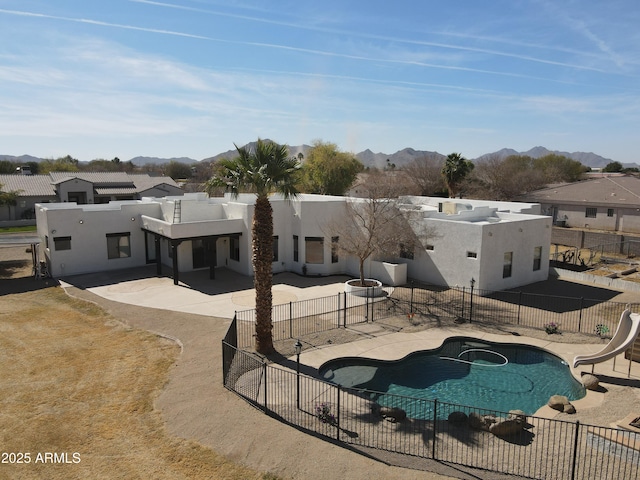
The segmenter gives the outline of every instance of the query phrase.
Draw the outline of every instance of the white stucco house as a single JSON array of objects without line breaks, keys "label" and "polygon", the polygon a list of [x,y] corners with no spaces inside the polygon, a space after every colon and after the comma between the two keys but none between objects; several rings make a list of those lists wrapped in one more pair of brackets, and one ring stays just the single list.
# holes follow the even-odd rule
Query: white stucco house
[{"label": "white stucco house", "polygon": [[[182,196],[110,202],[106,204],[47,203],[36,205],[37,230],[41,241],[41,256],[48,264],[49,272],[53,277],[134,267],[154,263],[160,275],[164,266],[168,266],[177,285],[180,272],[209,268],[211,278],[215,279],[215,268],[223,266],[251,277],[251,227],[255,198],[252,194],[209,198],[202,192]],[[409,209],[432,234],[412,252],[405,252],[402,258],[385,258],[367,262],[366,275],[390,284],[404,284],[408,278],[439,285],[468,286],[473,277],[477,289],[500,290],[547,279],[552,218],[540,215],[539,204],[498,202],[420,197],[401,197],[396,201],[400,209]],[[289,271],[311,275],[358,274],[358,260],[340,255],[335,247],[339,239],[326,230],[329,219],[343,214],[346,201],[367,201],[353,198],[303,194],[290,201],[274,195],[271,200],[274,222],[274,273]]]}]

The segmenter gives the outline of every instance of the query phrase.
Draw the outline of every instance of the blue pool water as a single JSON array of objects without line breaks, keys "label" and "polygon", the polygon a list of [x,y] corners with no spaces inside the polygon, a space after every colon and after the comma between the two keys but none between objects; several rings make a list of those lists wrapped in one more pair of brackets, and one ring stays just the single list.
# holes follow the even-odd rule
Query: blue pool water
[{"label": "blue pool water", "polygon": [[325,380],[343,386],[376,393],[368,393],[370,398],[385,406],[401,406],[413,418],[428,418],[432,414],[425,402],[407,402],[406,397],[411,397],[505,412],[514,409],[520,409],[530,415],[546,403],[552,395],[565,395],[572,401],[584,397],[585,389],[571,374],[569,366],[560,358],[539,348],[515,344],[498,344],[470,338],[450,338],[437,350],[415,352],[399,361],[381,361],[356,357],[336,359],[326,363],[320,369],[320,374]]}]

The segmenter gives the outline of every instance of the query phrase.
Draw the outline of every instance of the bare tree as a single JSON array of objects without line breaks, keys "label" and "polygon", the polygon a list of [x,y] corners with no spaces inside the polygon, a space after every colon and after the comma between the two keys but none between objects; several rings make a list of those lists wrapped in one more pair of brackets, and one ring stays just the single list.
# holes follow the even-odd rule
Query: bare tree
[{"label": "bare tree", "polygon": [[534,167],[534,160],[527,156],[510,156],[502,159],[496,156],[492,156],[478,162],[469,179],[469,188],[474,196],[496,200],[511,200],[517,196],[544,186],[545,182],[543,173]]},{"label": "bare tree", "polygon": [[420,229],[416,227],[416,212],[406,211],[399,208],[397,201],[398,185],[387,175],[377,172],[369,176],[366,184],[362,186],[365,194],[364,198],[349,197],[345,204],[344,213],[330,222],[327,227],[332,237],[339,237],[336,246],[338,251],[357,258],[359,262],[360,286],[366,286],[364,274],[364,263],[371,257],[397,258],[401,252],[413,252],[419,241]]},{"label": "bare tree", "polygon": [[403,167],[407,180],[417,188],[419,192],[418,194],[424,196],[431,196],[438,192],[445,191],[446,187],[441,173],[445,160],[434,153],[414,160],[410,163]]}]

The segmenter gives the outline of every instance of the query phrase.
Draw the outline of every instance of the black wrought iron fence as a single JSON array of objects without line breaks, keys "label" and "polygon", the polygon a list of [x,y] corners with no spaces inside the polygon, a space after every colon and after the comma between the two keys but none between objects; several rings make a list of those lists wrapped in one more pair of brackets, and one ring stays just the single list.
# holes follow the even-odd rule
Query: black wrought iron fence
[{"label": "black wrought iron fence", "polygon": [[[360,323],[372,322],[378,318],[383,318],[389,315],[387,297],[361,297],[340,293],[336,295],[282,304],[273,306],[272,312],[273,336],[274,341],[296,338],[309,334],[326,331]],[[255,310],[236,311],[236,319],[238,342],[240,348],[252,348],[255,329]]]},{"label": "black wrought iron fence", "polygon": [[[407,315],[411,314],[420,315],[436,320],[444,318],[457,318],[472,322],[485,323],[510,324],[542,329],[551,322],[558,324],[561,331],[583,333],[594,333],[597,324],[607,324],[612,333],[626,304],[594,299],[536,294],[519,291],[495,291],[466,288],[419,287],[407,286],[395,287],[388,301],[393,303],[394,307],[390,313]],[[636,310],[640,304],[634,303],[629,306]]]},{"label": "black wrought iron fence", "polygon": [[[610,428],[488,410],[424,399],[384,394],[385,403],[403,411],[406,417],[396,413],[395,422],[390,422],[375,400],[383,394],[377,392],[344,388],[298,372],[298,365],[293,360],[287,365],[267,364],[248,352],[236,350],[231,363],[225,360],[224,385],[270,415],[309,432],[355,446],[395,453],[414,460],[429,459],[528,478],[542,478],[551,480],[584,479],[638,478],[640,474],[640,433]],[[487,425],[510,418],[519,422],[520,428],[507,435],[488,430]],[[236,347],[223,341],[225,352]]]},{"label": "black wrought iron fence", "polygon": [[[622,303],[592,299],[527,293],[520,291],[494,291],[474,289],[411,285],[393,288],[388,295],[381,297],[358,297],[345,293],[320,298],[288,303],[274,306],[272,316],[274,341],[298,338],[305,335],[361,323],[374,322],[395,316],[418,317],[425,322],[436,324],[443,320],[463,320],[473,322],[512,325],[543,329],[552,322],[558,325],[559,331],[595,334],[597,325],[606,325],[609,332],[613,332],[626,305]],[[244,348],[252,348],[255,329],[255,310],[236,311],[238,346]],[[633,303],[630,308],[637,309],[640,303]]]}]

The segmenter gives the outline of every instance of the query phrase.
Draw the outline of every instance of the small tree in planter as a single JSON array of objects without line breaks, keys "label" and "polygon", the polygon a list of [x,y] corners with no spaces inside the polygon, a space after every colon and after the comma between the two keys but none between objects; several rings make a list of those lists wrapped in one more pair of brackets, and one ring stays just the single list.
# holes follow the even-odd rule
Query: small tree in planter
[{"label": "small tree in planter", "polygon": [[419,237],[424,234],[419,223],[413,221],[412,212],[399,210],[396,200],[400,187],[389,175],[377,172],[369,175],[366,183],[359,187],[364,191],[364,198],[349,198],[345,204],[344,214],[330,222],[327,227],[331,236],[338,239],[334,247],[340,252],[357,258],[359,262],[359,286],[367,286],[364,273],[364,263],[372,256],[398,257],[401,252],[413,252],[419,242]]}]

